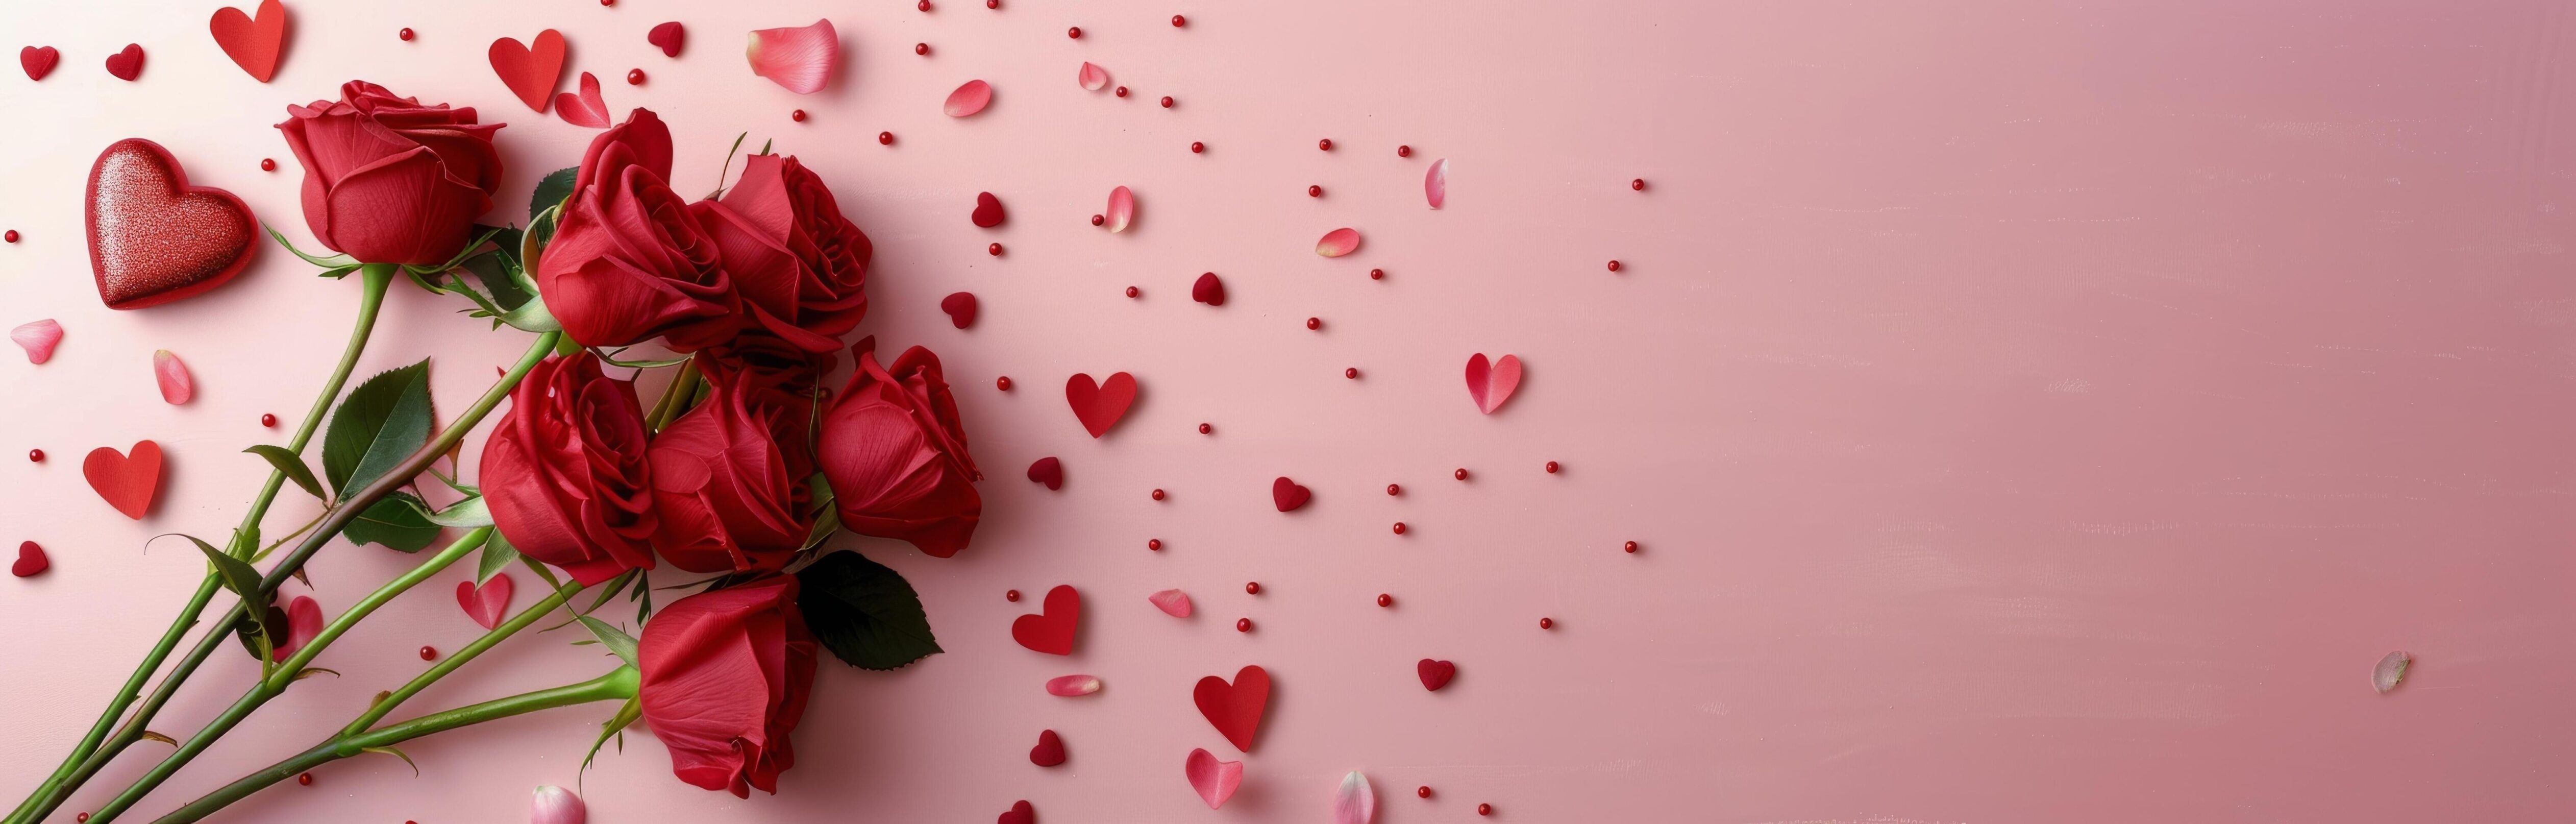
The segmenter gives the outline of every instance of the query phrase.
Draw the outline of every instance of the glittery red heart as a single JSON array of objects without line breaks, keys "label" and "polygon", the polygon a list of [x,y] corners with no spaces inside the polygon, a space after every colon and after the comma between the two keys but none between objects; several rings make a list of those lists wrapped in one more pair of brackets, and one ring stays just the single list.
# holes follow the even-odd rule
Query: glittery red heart
[{"label": "glittery red heart", "polygon": [[255,255],[256,221],[244,203],[226,190],[189,185],[184,171],[166,149],[149,140],[131,138],[111,144],[94,162],[87,188],[87,237],[94,276],[103,303],[114,309],[137,309],[190,297],[215,288],[237,275]]}]

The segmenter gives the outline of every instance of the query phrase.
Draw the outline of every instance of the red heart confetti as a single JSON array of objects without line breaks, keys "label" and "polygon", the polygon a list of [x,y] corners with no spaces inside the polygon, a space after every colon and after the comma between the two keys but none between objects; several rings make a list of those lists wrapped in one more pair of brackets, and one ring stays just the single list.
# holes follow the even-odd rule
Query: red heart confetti
[{"label": "red heart confetti", "polygon": [[1477,352],[1466,363],[1465,378],[1471,397],[1482,413],[1490,415],[1504,404],[1515,391],[1522,377],[1522,364],[1516,356],[1507,354],[1489,364],[1487,356]]},{"label": "red heart confetti", "polygon": [[496,627],[504,618],[512,598],[514,587],[512,579],[504,572],[478,587],[473,580],[460,581],[456,589],[456,596],[461,608],[476,623],[488,630]]},{"label": "red heart confetti", "polygon": [[1417,675],[1426,690],[1436,692],[1448,684],[1456,674],[1456,668],[1453,662],[1426,658],[1419,661],[1417,665]]},{"label": "red heart confetti", "polygon": [[234,62],[256,80],[265,83],[272,78],[283,49],[288,23],[287,11],[278,0],[261,0],[254,17],[232,7],[219,8],[212,17],[208,26],[216,42]]},{"label": "red heart confetti", "polygon": [[988,192],[978,192],[976,205],[970,216],[975,226],[986,228],[997,227],[1005,221],[1005,210],[999,198]]},{"label": "red heart confetti", "polygon": [[1097,383],[1087,373],[1078,373],[1069,378],[1066,388],[1067,399],[1078,419],[1093,438],[1101,437],[1120,420],[1134,402],[1138,392],[1138,384],[1128,372],[1113,373],[1104,383]]},{"label": "red heart confetti", "polygon": [[577,93],[567,92],[556,95],[554,104],[557,115],[567,123],[588,128],[603,129],[610,127],[610,114],[602,96],[599,82],[591,72],[583,72],[580,76]]},{"label": "red heart confetti", "polygon": [[1209,272],[1201,275],[1194,283],[1191,291],[1193,300],[1213,306],[1221,306],[1225,303],[1226,294],[1223,284],[1215,273]]},{"label": "red heart confetti", "polygon": [[1219,676],[1211,675],[1199,679],[1194,690],[1194,702],[1204,717],[1240,751],[1249,753],[1261,722],[1272,685],[1271,679],[1261,666],[1252,665],[1241,668],[1231,684]]},{"label": "red heart confetti", "polygon": [[145,440],[135,443],[129,453],[120,453],[111,447],[98,447],[86,455],[82,473],[94,490],[115,509],[132,519],[141,520],[149,512],[156,498],[164,463],[164,454],[156,442]]},{"label": "red heart confetti", "polygon": [[1309,489],[1295,483],[1289,477],[1281,476],[1274,480],[1272,491],[1275,507],[1281,512],[1289,512],[1300,508],[1310,501],[1311,493]]},{"label": "red heart confetti", "polygon": [[1063,472],[1060,460],[1052,455],[1039,459],[1031,464],[1027,471],[1027,476],[1030,481],[1043,484],[1050,490],[1060,490],[1063,480]]},{"label": "red heart confetti", "polygon": [[145,60],[145,53],[139,45],[130,43],[120,51],[109,56],[105,61],[105,67],[110,74],[121,80],[134,81],[142,71]]},{"label": "red heart confetti", "polygon": [[59,64],[60,52],[53,46],[26,46],[21,49],[20,59],[22,68],[31,81],[41,81]]},{"label": "red heart confetti", "polygon": [[1079,593],[1071,585],[1059,585],[1049,591],[1043,601],[1041,613],[1022,615],[1012,625],[1013,639],[1030,650],[1055,655],[1068,655],[1072,652],[1081,611]]},{"label": "red heart confetti", "polygon": [[23,578],[32,577],[49,569],[49,560],[42,547],[32,541],[25,541],[20,545],[18,557],[11,567],[12,576]]},{"label": "red heart confetti", "polygon": [[495,39],[487,50],[487,60],[496,74],[514,94],[534,111],[544,113],[560,76],[567,46],[562,35],[554,29],[546,29],[535,35],[533,47],[510,37]]},{"label": "red heart confetti", "polygon": [[166,149],[148,140],[132,138],[113,143],[97,158],[87,182],[87,238],[94,275],[102,301],[113,309],[137,309],[190,297],[220,286],[241,272],[255,255],[255,220],[243,202],[225,190],[190,185],[184,171]]},{"label": "red heart confetti", "polygon": [[997,818],[997,824],[1036,824],[1036,819],[1032,805],[1027,800],[1020,800]]},{"label": "red heart confetti", "polygon": [[681,51],[685,41],[686,32],[682,23],[677,20],[658,24],[649,31],[647,38],[648,43],[657,47],[668,57],[677,57]]},{"label": "red heart confetti", "polygon": [[1242,778],[1242,762],[1220,762],[1203,747],[1191,751],[1185,762],[1185,774],[1189,782],[1211,809],[1218,809],[1239,788]]},{"label": "red heart confetti", "polygon": [[978,315],[978,301],[972,293],[960,291],[946,296],[940,303],[941,310],[949,316],[955,328],[964,329],[972,325]]},{"label": "red heart confetti", "polygon": [[1059,735],[1051,729],[1042,730],[1036,744],[1028,754],[1032,763],[1041,767],[1054,767],[1063,764],[1067,758],[1066,751]]}]

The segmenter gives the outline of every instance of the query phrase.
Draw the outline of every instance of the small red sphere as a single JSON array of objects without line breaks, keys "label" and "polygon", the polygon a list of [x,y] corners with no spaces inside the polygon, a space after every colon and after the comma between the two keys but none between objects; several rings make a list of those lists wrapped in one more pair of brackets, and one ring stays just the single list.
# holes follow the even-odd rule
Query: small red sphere
[{"label": "small red sphere", "polygon": [[1128,88],[1122,85],[1115,88],[1114,93],[1116,97],[1123,98],[1129,96],[1129,92]]},{"label": "small red sphere", "polygon": [[1376,604],[1382,608],[1392,607],[1393,602],[1391,595],[1382,593],[1376,596]]},{"label": "small red sphere", "polygon": [[1140,291],[1138,287],[1130,286],[1125,288],[1124,293],[1126,297],[1133,299],[1140,297]]},{"label": "small red sphere", "polygon": [[1164,490],[1158,488],[1151,491],[1151,498],[1156,501],[1160,501],[1165,500],[1166,494]]},{"label": "small red sphere", "polygon": [[1068,31],[1069,38],[1078,39],[1082,36],[1082,30],[1078,27],[1070,27]]},{"label": "small red sphere", "polygon": [[1552,618],[1542,617],[1539,621],[1539,627],[1544,630],[1553,628],[1553,623]]},{"label": "small red sphere", "polygon": [[998,390],[1006,392],[1012,390],[1012,382],[1010,378],[1006,376],[997,377],[996,384]]},{"label": "small red sphere", "polygon": [[1236,623],[1236,629],[1240,632],[1247,633],[1251,631],[1253,624],[1249,618],[1240,618]]},{"label": "small red sphere", "polygon": [[801,109],[796,109],[791,112],[791,119],[795,122],[804,122],[807,118],[807,113]]},{"label": "small red sphere", "polygon": [[1397,153],[1399,157],[1409,157],[1412,151],[1409,145],[1400,145],[1397,149]]},{"label": "small red sphere", "polygon": [[1203,142],[1194,141],[1190,145],[1190,151],[1193,153],[1204,153],[1205,147]]},{"label": "small red sphere", "polygon": [[1359,376],[1359,371],[1354,367],[1352,368],[1346,368],[1344,372],[1345,379],[1357,379]]},{"label": "small red sphere", "polygon": [[625,80],[631,85],[640,85],[644,83],[647,78],[646,73],[639,68],[630,69]]},{"label": "small red sphere", "polygon": [[81,812],[76,814],[75,821],[84,823],[88,821],[90,817],[89,812]]},{"label": "small red sphere", "polygon": [[1642,191],[1645,187],[1645,181],[1641,178],[1632,180],[1631,185],[1632,190]]},{"label": "small red sphere", "polygon": [[1608,262],[1607,267],[1608,271],[1617,272],[1621,270],[1622,266],[1620,261],[1612,260]]},{"label": "small red sphere", "polygon": [[298,785],[309,786],[313,783],[313,778],[311,772],[304,772],[297,776]]},{"label": "small red sphere", "polygon": [[277,420],[275,414],[264,414],[259,418],[260,422],[263,427],[274,427]]},{"label": "small red sphere", "polygon": [[1006,600],[1012,602],[1018,602],[1021,598],[1021,593],[1015,589],[1006,590]]},{"label": "small red sphere", "polygon": [[405,27],[398,30],[398,38],[403,41],[407,42],[411,41],[416,37],[415,33],[411,28]]},{"label": "small red sphere", "polygon": [[40,449],[30,449],[28,453],[28,459],[32,462],[42,463],[45,459],[45,453]]},{"label": "small red sphere", "polygon": [[600,4],[605,7],[609,7],[614,6],[616,0],[600,0]]},{"label": "small red sphere", "polygon": [[993,243],[988,245],[988,254],[992,256],[1000,256],[1004,253],[1004,249],[1002,245],[998,243]]},{"label": "small red sphere", "polygon": [[1429,798],[1432,793],[1431,788],[1426,785],[1418,787],[1417,792],[1417,797],[1422,798]]},{"label": "small red sphere", "polygon": [[1373,280],[1382,280],[1385,275],[1384,270],[1374,268],[1369,271],[1369,277]]},{"label": "small red sphere", "polygon": [[436,655],[436,651],[433,647],[424,645],[418,651],[418,656],[425,661],[433,660]]},{"label": "small red sphere", "polygon": [[1636,541],[1628,541],[1623,544],[1623,551],[1630,554],[1638,553],[1639,545]]},{"label": "small red sphere", "polygon": [[928,12],[932,10],[932,4],[930,0],[917,0],[916,9],[922,12]]},{"label": "small red sphere", "polygon": [[1305,327],[1310,330],[1319,330],[1321,323],[1319,318],[1311,317],[1305,321]]},{"label": "small red sphere", "polygon": [[1332,141],[1328,138],[1318,140],[1318,148],[1322,151],[1331,151],[1333,146]]},{"label": "small red sphere", "polygon": [[13,244],[19,241],[20,234],[17,230],[11,229],[4,232],[0,232],[0,242],[4,242]]},{"label": "small red sphere", "polygon": [[1247,594],[1259,595],[1261,588],[1259,582],[1248,582],[1245,587]]},{"label": "small red sphere", "polygon": [[894,135],[889,131],[881,131],[877,138],[880,145],[891,145],[894,141]]},{"label": "small red sphere", "polygon": [[1147,543],[1147,548],[1152,551],[1159,551],[1162,547],[1162,542],[1158,539],[1150,539]]},{"label": "small red sphere", "polygon": [[260,162],[259,166],[262,171],[274,171],[276,168],[276,162],[270,158],[263,158]]},{"label": "small red sphere", "polygon": [[1166,108],[1173,108],[1175,101],[1171,96],[1165,96],[1159,99],[1161,107]]},{"label": "small red sphere", "polygon": [[1386,494],[1390,496],[1397,496],[1401,494],[1401,490],[1400,485],[1391,483],[1386,487]]},{"label": "small red sphere", "polygon": [[1560,468],[1560,463],[1553,461],[1545,462],[1544,469],[1546,473],[1553,474],[1559,473]]},{"label": "small red sphere", "polygon": [[1175,27],[1184,27],[1186,23],[1185,17],[1181,15],[1174,15],[1171,19],[1171,24]]},{"label": "small red sphere", "polygon": [[1092,226],[1101,226],[1105,224],[1105,216],[1100,214],[1095,214],[1089,219]]},{"label": "small red sphere", "polygon": [[1323,189],[1318,185],[1310,185],[1307,190],[1310,197],[1321,197],[1323,193]]},{"label": "small red sphere", "polygon": [[1407,528],[1406,524],[1402,522],[1395,522],[1392,527],[1392,532],[1397,535],[1401,535],[1406,534]]},{"label": "small red sphere", "polygon": [[1200,423],[1197,428],[1200,434],[1205,435],[1212,434],[1212,425],[1207,423]]},{"label": "small red sphere", "polygon": [[1490,804],[1481,803],[1476,807],[1478,815],[1483,816],[1490,816],[1492,808]]},{"label": "small red sphere", "polygon": [[1464,468],[1459,468],[1453,471],[1453,476],[1456,480],[1463,481],[1467,480],[1469,476],[1469,471]]},{"label": "small red sphere", "polygon": [[1000,5],[1000,0],[985,0],[985,4],[988,9],[998,9]]},{"label": "small red sphere", "polygon": [[928,55],[930,47],[925,43],[916,43],[914,50],[917,55]]}]

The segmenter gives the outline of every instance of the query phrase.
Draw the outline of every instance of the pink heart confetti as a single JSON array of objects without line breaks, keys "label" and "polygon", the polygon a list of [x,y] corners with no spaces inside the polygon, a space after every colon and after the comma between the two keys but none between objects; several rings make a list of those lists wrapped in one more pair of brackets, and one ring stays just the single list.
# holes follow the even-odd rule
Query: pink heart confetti
[{"label": "pink heart confetti", "polygon": [[1334,824],[1371,824],[1374,817],[1376,802],[1373,790],[1366,778],[1361,772],[1353,771],[1345,776],[1337,791],[1333,805]]},{"label": "pink heart confetti", "polygon": [[981,112],[989,105],[993,92],[991,86],[985,81],[979,79],[968,81],[949,94],[942,109],[948,116],[961,118],[971,116]]},{"label": "pink heart confetti", "polygon": [[1193,604],[1188,595],[1180,589],[1169,589],[1152,593],[1147,599],[1161,610],[1174,617],[1187,618],[1193,613]]},{"label": "pink heart confetti", "polygon": [[1502,406],[1513,394],[1522,378],[1523,371],[1521,362],[1516,356],[1507,354],[1491,364],[1483,353],[1475,353],[1466,364],[1465,377],[1470,396],[1482,413],[1490,415]]},{"label": "pink heart confetti", "polygon": [[1105,69],[1095,64],[1088,62],[1084,62],[1078,72],[1078,83],[1084,89],[1090,91],[1097,91],[1105,87],[1109,81],[1109,76]]},{"label": "pink heart confetti", "polygon": [[488,630],[496,627],[502,620],[511,600],[514,586],[511,578],[505,573],[500,573],[478,588],[473,580],[460,581],[456,590],[457,600],[467,615],[479,625]]},{"label": "pink heart confetti", "polygon": [[1113,233],[1122,232],[1129,227],[1135,212],[1135,200],[1132,192],[1127,186],[1118,186],[1110,193],[1105,214],[1107,229]]},{"label": "pink heart confetti", "polygon": [[750,33],[746,55],[754,74],[766,78],[795,93],[810,94],[821,90],[826,84],[837,63],[839,52],[837,32],[827,18],[804,27],[789,27],[755,30]]},{"label": "pink heart confetti", "polygon": [[678,21],[671,21],[656,25],[649,31],[647,39],[648,43],[657,47],[668,57],[677,57],[682,49],[685,41],[686,32],[682,23]]},{"label": "pink heart confetti", "polygon": [[1329,258],[1347,255],[1359,248],[1361,241],[1359,233],[1353,228],[1340,228],[1326,233],[1320,240],[1316,248],[1317,254]]},{"label": "pink heart confetti", "polygon": [[187,366],[173,353],[165,349],[155,351],[153,358],[154,371],[159,390],[165,402],[174,405],[186,405],[193,397],[193,380]]},{"label": "pink heart confetti", "polygon": [[1047,681],[1045,687],[1049,694],[1062,697],[1078,697],[1098,693],[1104,686],[1103,680],[1095,676],[1083,674],[1056,677]]},{"label": "pink heart confetti", "polygon": [[582,72],[579,81],[579,93],[567,92],[556,95],[554,106],[557,114],[567,123],[588,128],[605,129],[611,125],[608,108],[604,101],[597,78],[591,72]]},{"label": "pink heart confetti", "polygon": [[10,334],[11,340],[24,349],[31,364],[43,364],[49,360],[63,335],[62,327],[53,319],[44,319],[23,324],[13,329]]},{"label": "pink heart confetti", "polygon": [[1221,762],[1203,747],[1191,751],[1185,762],[1185,773],[1191,785],[1211,809],[1218,809],[1240,787],[1243,771],[1241,761]]},{"label": "pink heart confetti", "polygon": [[1427,171],[1424,183],[1426,199],[1430,208],[1437,210],[1444,206],[1446,193],[1446,161],[1444,157],[1433,162]]}]

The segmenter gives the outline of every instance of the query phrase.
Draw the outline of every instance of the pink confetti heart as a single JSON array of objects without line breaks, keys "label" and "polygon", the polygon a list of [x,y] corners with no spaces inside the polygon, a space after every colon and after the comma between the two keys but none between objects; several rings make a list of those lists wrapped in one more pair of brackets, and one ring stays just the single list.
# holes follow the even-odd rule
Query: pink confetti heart
[{"label": "pink confetti heart", "polygon": [[658,24],[649,31],[647,39],[648,43],[658,48],[668,57],[677,57],[681,51],[685,41],[686,31],[682,23],[677,20]]},{"label": "pink confetti heart", "polygon": [[466,614],[479,625],[488,630],[496,627],[502,621],[512,597],[514,586],[511,578],[505,573],[500,573],[478,588],[473,580],[460,581],[456,589],[457,600]]},{"label": "pink confetti heart", "polygon": [[1433,162],[1427,171],[1424,184],[1426,199],[1430,208],[1437,210],[1444,207],[1446,192],[1446,161],[1444,157]]},{"label": "pink confetti heart", "polygon": [[611,125],[608,108],[604,101],[597,78],[591,72],[583,72],[579,78],[579,93],[567,92],[556,95],[554,104],[557,115],[567,123],[588,128],[605,129]]},{"label": "pink confetti heart", "polygon": [[1060,489],[1063,482],[1063,470],[1060,460],[1052,455],[1039,459],[1031,464],[1027,471],[1027,476],[1030,481],[1042,484],[1052,491]]},{"label": "pink confetti heart", "polygon": [[1329,232],[1320,239],[1316,248],[1317,254],[1328,258],[1344,256],[1357,250],[1361,242],[1360,234],[1353,228],[1340,228]]},{"label": "pink confetti heart", "polygon": [[1045,689],[1052,695],[1063,697],[1076,697],[1094,694],[1100,691],[1104,685],[1103,681],[1095,676],[1084,674],[1059,676],[1046,682]]},{"label": "pink confetti heart", "polygon": [[949,94],[942,109],[948,116],[961,118],[978,114],[988,106],[993,94],[992,87],[986,81],[978,79],[968,81]]},{"label": "pink confetti heart", "polygon": [[765,29],[752,31],[746,54],[754,74],[766,78],[795,93],[810,94],[819,91],[826,85],[837,62],[839,51],[837,32],[827,18],[806,26]]},{"label": "pink confetti heart", "polygon": [[955,328],[962,329],[970,327],[978,316],[978,301],[972,293],[960,291],[946,296],[940,303],[941,310],[949,316]]},{"label": "pink confetti heart", "polygon": [[31,364],[43,364],[49,360],[64,334],[62,328],[56,320],[46,319],[23,324],[13,329],[10,335],[12,341],[24,349]]},{"label": "pink confetti heart", "polygon": [[49,558],[41,547],[33,541],[26,541],[21,544],[18,557],[11,567],[12,576],[23,578],[31,577],[49,569]]},{"label": "pink confetti heart", "polygon": [[1213,306],[1222,306],[1226,298],[1226,293],[1222,281],[1213,272],[1202,274],[1194,283],[1192,289],[1192,300]]},{"label": "pink confetti heart", "polygon": [[1103,88],[1108,84],[1109,76],[1105,69],[1095,64],[1088,62],[1084,62],[1078,71],[1077,81],[1083,89],[1090,91],[1097,91]]},{"label": "pink confetti heart", "polygon": [[1135,211],[1135,199],[1131,190],[1125,186],[1118,186],[1113,189],[1109,196],[1105,214],[1106,228],[1113,233],[1119,233],[1126,230],[1133,219]]},{"label": "pink confetti heart", "polygon": [[193,378],[185,364],[171,351],[164,349],[155,351],[153,358],[154,371],[159,390],[166,403],[173,405],[184,405],[193,398]]},{"label": "pink confetti heart", "polygon": [[1188,618],[1193,612],[1193,603],[1187,594],[1179,589],[1168,589],[1153,593],[1147,597],[1155,606],[1173,617]]},{"label": "pink confetti heart", "polygon": [[1466,364],[1465,377],[1470,396],[1482,413],[1490,415],[1501,407],[1514,393],[1523,375],[1522,364],[1516,356],[1507,354],[1491,364],[1483,353],[1475,353]]},{"label": "pink confetti heart", "polygon": [[1199,748],[1192,751],[1185,762],[1185,772],[1189,782],[1211,809],[1218,809],[1240,786],[1243,773],[1241,761],[1227,762],[1219,761],[1207,749]]}]

